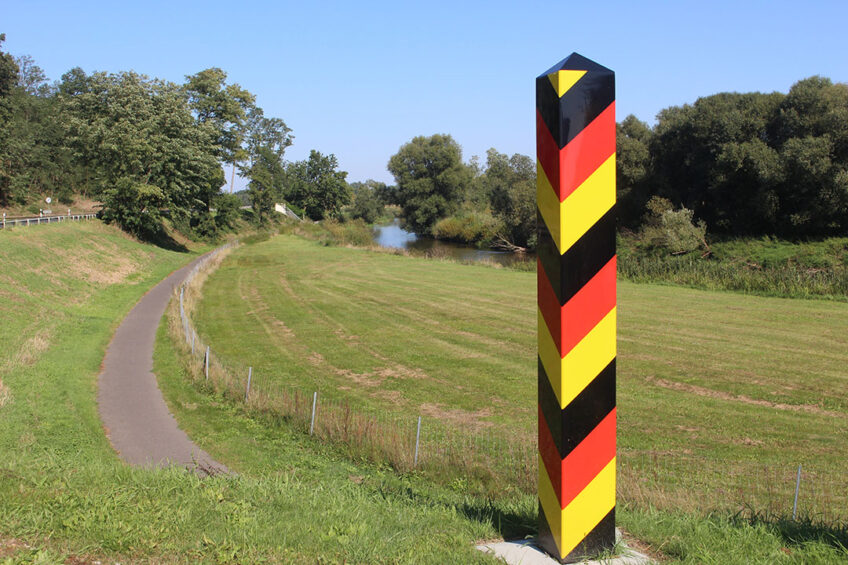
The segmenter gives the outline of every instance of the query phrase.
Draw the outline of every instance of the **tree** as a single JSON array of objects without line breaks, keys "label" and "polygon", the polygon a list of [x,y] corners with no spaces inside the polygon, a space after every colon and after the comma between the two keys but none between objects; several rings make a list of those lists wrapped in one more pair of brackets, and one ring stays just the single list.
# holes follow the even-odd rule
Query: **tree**
[{"label": "tree", "polygon": [[245,131],[246,153],[251,163],[256,159],[260,148],[268,148],[282,160],[286,148],[292,145],[293,141],[291,130],[281,118],[265,118],[263,109],[253,106],[248,113]]},{"label": "tree", "polygon": [[481,177],[481,182],[488,197],[493,213],[503,226],[504,232],[500,235],[514,245],[522,247],[534,247],[536,238],[536,175],[535,164],[530,157],[518,153],[510,157],[491,148],[487,152],[486,170]]},{"label": "tree", "polygon": [[308,159],[289,164],[286,170],[286,180],[285,197],[292,204],[302,209],[308,217],[314,220],[320,220],[326,218],[339,218],[342,207],[350,202],[350,190],[346,181],[347,171],[337,171],[338,163],[335,155],[331,154],[325,156],[315,150],[311,150]]},{"label": "tree", "polygon": [[649,175],[651,163],[649,147],[653,133],[646,123],[639,120],[632,113],[616,126],[616,189],[618,218],[621,225],[632,228],[637,225],[649,193],[651,189]]},{"label": "tree", "polygon": [[[157,203],[169,209],[172,218],[179,223],[197,222],[208,215],[209,202],[224,182],[222,170],[216,158],[216,131],[211,125],[195,121],[182,89],[172,83],[149,78],[132,72],[114,74],[96,73],[81,80],[78,73],[72,74],[73,85],[60,86],[59,95],[67,121],[66,133],[68,142],[80,164],[90,171],[95,193],[105,196],[103,216],[132,231],[132,226],[142,225],[148,230],[149,207]],[[134,192],[146,199],[148,211],[146,218],[137,218],[142,210],[122,203],[135,201]],[[161,197],[148,189],[140,190],[140,186],[157,187],[161,192]],[[112,193],[116,190],[133,191],[124,198]]]},{"label": "tree", "polygon": [[168,204],[168,199],[163,190],[159,187],[135,181],[128,177],[121,177],[115,183],[104,190],[102,218],[107,223],[113,222],[126,231],[137,236],[145,238],[155,237],[162,230],[162,220],[161,209]]},{"label": "tree", "polygon": [[[12,91],[17,82],[19,70],[18,66],[13,56],[7,53],[0,51],[0,99],[7,97]],[[0,33],[0,48],[6,39],[5,33]]]},{"label": "tree", "polygon": [[24,55],[16,58],[16,63],[19,69],[19,74],[17,84],[26,94],[34,96],[46,96],[52,93],[44,72],[29,55]]},{"label": "tree", "polygon": [[371,224],[377,221],[384,212],[384,205],[380,198],[380,194],[386,191],[386,184],[370,179],[368,181],[351,183],[350,185],[353,203],[350,214],[353,219],[361,218],[367,223]]},{"label": "tree", "polygon": [[284,170],[282,162],[278,155],[269,147],[261,147],[257,149],[256,158],[248,171],[249,184],[248,191],[256,218],[260,225],[264,225],[273,211],[276,199],[281,198],[284,178]]},{"label": "tree", "polygon": [[461,148],[450,135],[436,134],[429,137],[418,136],[402,146],[397,153],[390,158],[388,168],[395,178],[397,185],[397,200],[402,209],[404,221],[415,233],[428,233],[437,220],[456,211],[472,179],[472,171],[462,163]]},{"label": "tree", "polygon": [[234,168],[249,156],[242,146],[247,132],[247,119],[250,112],[255,109],[255,96],[237,84],[226,84],[227,73],[219,68],[214,67],[186,77],[187,81],[184,87],[189,99],[189,103],[199,122],[213,126],[216,132],[217,157],[224,163],[228,164]]},{"label": "tree", "polygon": [[[0,50],[0,205],[7,205],[11,196],[12,189],[11,185],[10,162],[8,153],[9,139],[8,123],[11,115],[11,105],[10,96],[17,82],[18,74],[18,67],[11,55]],[[0,32],[0,49],[5,39],[5,34]]]}]

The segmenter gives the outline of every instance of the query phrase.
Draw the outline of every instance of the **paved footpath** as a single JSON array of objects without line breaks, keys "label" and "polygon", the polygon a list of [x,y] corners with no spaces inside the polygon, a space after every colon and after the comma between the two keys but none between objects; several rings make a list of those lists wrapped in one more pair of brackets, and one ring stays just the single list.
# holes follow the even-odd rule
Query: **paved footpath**
[{"label": "paved footpath", "polygon": [[195,445],[179,427],[167,407],[152,370],[154,342],[159,323],[174,289],[184,280],[198,259],[189,265],[174,272],[147,293],[136,305],[119,326],[107,350],[99,380],[98,401],[100,416],[111,444],[123,460],[132,465],[163,467],[173,465],[184,466],[204,475],[229,471]]}]

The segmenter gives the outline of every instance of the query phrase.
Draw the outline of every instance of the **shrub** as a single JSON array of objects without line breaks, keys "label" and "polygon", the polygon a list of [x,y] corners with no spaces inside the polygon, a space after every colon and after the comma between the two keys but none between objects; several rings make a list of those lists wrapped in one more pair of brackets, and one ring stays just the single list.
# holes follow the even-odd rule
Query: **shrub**
[{"label": "shrub", "polygon": [[500,230],[500,223],[489,213],[472,211],[461,213],[441,219],[432,227],[432,235],[437,239],[475,244],[482,246],[492,241]]}]

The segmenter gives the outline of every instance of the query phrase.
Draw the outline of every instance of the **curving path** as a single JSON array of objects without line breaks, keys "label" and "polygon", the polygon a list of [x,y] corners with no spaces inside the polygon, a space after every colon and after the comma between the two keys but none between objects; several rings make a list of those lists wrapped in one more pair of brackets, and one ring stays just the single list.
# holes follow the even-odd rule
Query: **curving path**
[{"label": "curving path", "polygon": [[201,474],[215,474],[229,471],[193,443],[179,427],[167,407],[152,370],[154,341],[158,326],[174,288],[182,282],[190,270],[200,258],[190,264],[174,272],[147,293],[136,305],[119,326],[107,350],[99,379],[98,403],[100,416],[111,444],[123,460],[132,465],[163,467],[173,465],[185,466]]}]

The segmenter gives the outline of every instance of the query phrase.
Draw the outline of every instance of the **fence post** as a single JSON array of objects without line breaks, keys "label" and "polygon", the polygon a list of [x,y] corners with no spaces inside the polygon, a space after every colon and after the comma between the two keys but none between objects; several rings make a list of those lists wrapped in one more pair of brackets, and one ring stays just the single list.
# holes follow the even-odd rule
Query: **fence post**
[{"label": "fence post", "polygon": [[6,226],[6,214],[7,213],[3,212],[3,219],[2,221],[3,227],[4,230]]},{"label": "fence post", "polygon": [[249,367],[249,371],[248,376],[244,400],[246,404],[248,401],[251,382],[252,376],[252,367]]},{"label": "fence post", "polygon": [[191,349],[192,357],[195,353],[195,346],[196,334],[197,333],[192,330]]},{"label": "fence post", "polygon": [[314,426],[316,410],[317,400],[317,391],[315,391],[313,397],[312,411],[311,418],[309,434],[313,435]]},{"label": "fence post", "polygon": [[793,506],[792,519],[795,520],[796,518],[797,507],[799,491],[801,476],[801,464],[799,464],[797,471],[796,485]]},{"label": "fence post", "polygon": [[418,419],[417,428],[415,448],[414,455],[414,467],[417,467],[419,450],[420,435],[421,429],[421,416],[419,415]]},{"label": "fence post", "polygon": [[210,348],[211,347],[207,346],[205,356],[205,379],[208,383],[209,375],[209,358]]}]

